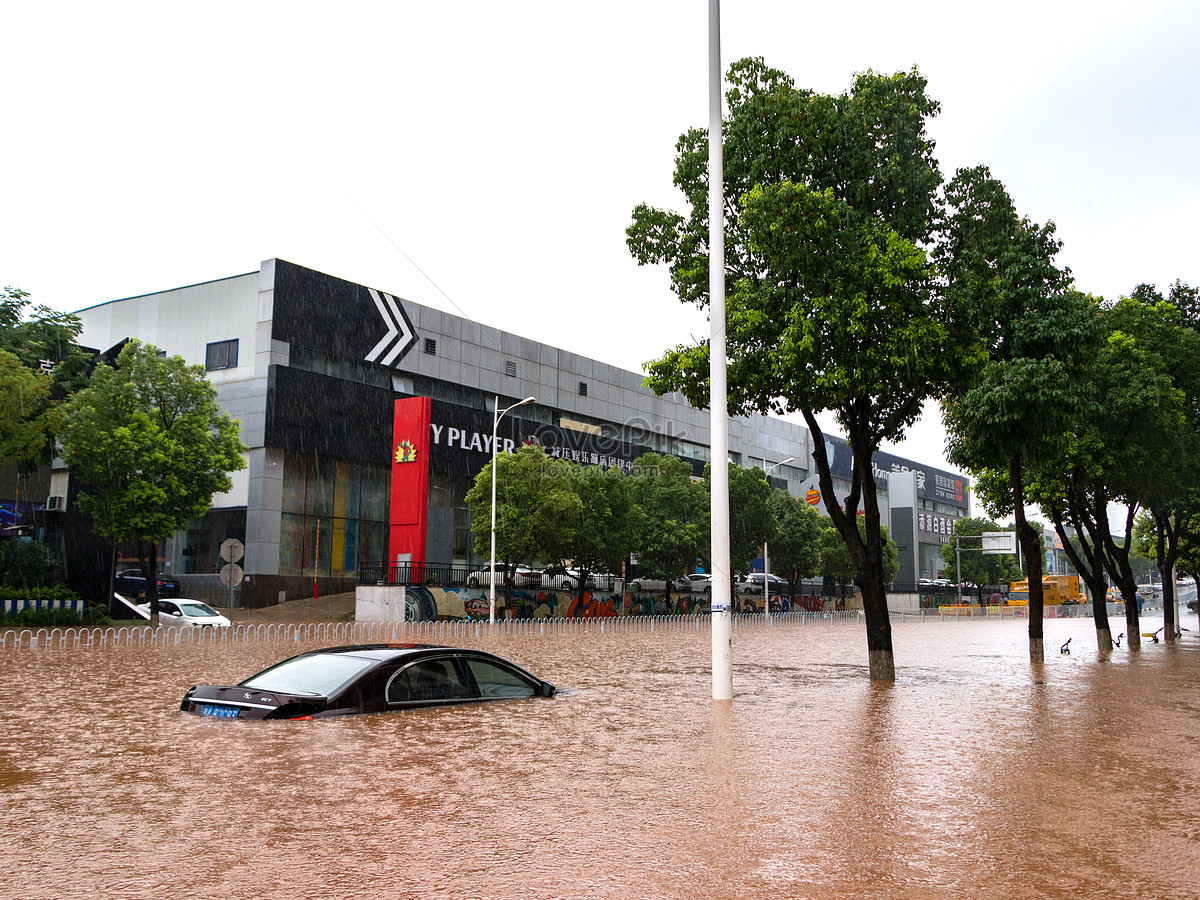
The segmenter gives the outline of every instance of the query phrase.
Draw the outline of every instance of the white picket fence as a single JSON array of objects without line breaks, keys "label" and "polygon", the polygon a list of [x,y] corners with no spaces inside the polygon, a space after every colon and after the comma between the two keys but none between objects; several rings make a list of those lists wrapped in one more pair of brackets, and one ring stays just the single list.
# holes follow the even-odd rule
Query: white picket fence
[{"label": "white picket fence", "polygon": [[[258,642],[283,643],[320,643],[338,645],[397,642],[452,643],[457,639],[498,635],[616,634],[639,632],[708,631],[711,627],[710,616],[638,616],[632,617],[530,619],[497,621],[494,625],[481,621],[427,621],[410,623],[362,622],[236,624],[227,628],[151,628],[143,626],[17,629],[0,630],[0,649],[54,649],[218,644]],[[862,611],[805,612],[765,615],[734,615],[734,628],[772,627],[779,624],[822,625],[862,622]]]}]

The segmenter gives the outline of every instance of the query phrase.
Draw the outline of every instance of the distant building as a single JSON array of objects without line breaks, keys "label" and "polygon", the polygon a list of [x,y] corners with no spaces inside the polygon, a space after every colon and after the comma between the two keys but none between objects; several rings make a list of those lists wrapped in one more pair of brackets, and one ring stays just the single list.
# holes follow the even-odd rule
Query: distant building
[{"label": "distant building", "polygon": [[[690,461],[698,475],[709,460],[709,415],[676,394],[658,397],[643,387],[641,375],[280,260],[270,259],[253,272],[82,309],[82,343],[104,350],[133,337],[205,366],[223,408],[239,419],[249,452],[247,469],[233,474],[232,490],[215,498],[213,511],[166,544],[164,571],[186,583],[213,586],[221,567],[220,544],[231,536],[244,542],[242,602],[255,607],[313,592],[347,589],[362,566],[402,558],[463,565],[477,564],[464,496],[491,453],[492,409],[497,396],[502,408],[531,395],[537,402],[511,411],[500,423],[501,450],[536,441],[551,455],[591,464],[626,468],[643,452],[669,453]],[[880,452],[875,459],[884,520],[900,547],[900,582],[935,576],[955,519],[969,514],[968,484],[961,476]],[[778,417],[754,416],[730,420],[729,456],[742,465],[764,468],[790,456],[796,462],[773,469],[771,481],[801,499],[817,488],[808,429]],[[848,492],[851,470],[847,444],[827,436],[839,498]],[[58,472],[50,489],[66,495],[65,473]]]}]

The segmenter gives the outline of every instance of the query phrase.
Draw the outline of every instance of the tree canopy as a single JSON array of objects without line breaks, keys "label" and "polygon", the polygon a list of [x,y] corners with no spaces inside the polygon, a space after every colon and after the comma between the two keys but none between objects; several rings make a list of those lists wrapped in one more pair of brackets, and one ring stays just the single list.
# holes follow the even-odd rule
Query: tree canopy
[{"label": "tree canopy", "polygon": [[24,366],[15,354],[0,349],[0,467],[10,464],[24,465],[41,457],[47,445],[47,420],[45,416],[50,389],[50,377]]},{"label": "tree canopy", "polygon": [[636,548],[639,565],[648,576],[666,579],[669,591],[670,580],[692,569],[707,556],[710,530],[709,499],[704,484],[692,480],[691,464],[675,457],[647,452],[634,461],[635,495],[644,512],[643,529]]},{"label": "tree canopy", "polygon": [[819,515],[814,507],[784,490],[773,490],[769,502],[777,526],[768,547],[771,573],[784,578],[789,582],[790,593],[795,593],[796,584],[802,580],[816,575],[820,570],[819,541],[821,531]]},{"label": "tree canopy", "polygon": [[[798,412],[806,420],[815,444],[814,461],[828,513],[854,558],[865,609],[871,678],[894,679],[881,520],[871,459],[883,440],[898,440],[917,417],[925,400],[943,395],[975,361],[976,342],[954,341],[962,309],[950,303],[928,249],[936,243],[942,178],[925,125],[938,110],[919,71],[860,74],[849,91],[834,97],[796,88],[788,76],[757,59],[744,59],[729,67],[724,156],[727,372],[729,412]],[[691,209],[683,214],[636,206],[627,243],[640,264],[665,263],[681,301],[708,305],[707,133],[694,128],[679,139],[675,178]],[[648,384],[658,392],[679,390],[700,408],[709,405],[709,345],[678,346],[648,365]],[[817,414],[830,410],[846,433],[855,463],[845,508],[838,506]],[[866,516],[862,532],[853,519],[860,504]]]},{"label": "tree canopy", "polygon": [[1029,652],[1032,660],[1043,660],[1043,596],[1038,533],[1024,518],[1031,466],[1061,461],[1072,429],[1093,395],[1090,384],[1079,376],[1098,348],[1099,333],[1097,301],[1072,290],[1069,272],[1054,263],[1059,247],[1052,222],[1042,226],[1018,215],[1006,190],[984,166],[959,171],[946,189],[949,208],[947,238],[938,248],[939,262],[948,279],[948,293],[954,305],[968,314],[970,328],[960,337],[976,348],[983,365],[971,371],[943,403],[951,460],[976,476],[985,508],[994,516],[1014,516],[1018,540],[1027,561],[1029,580]]},{"label": "tree canopy", "polygon": [[[1105,340],[1082,378],[1103,398],[1077,419],[1066,442],[1066,464],[1039,472],[1035,498],[1049,511],[1063,535],[1069,527],[1078,540],[1066,548],[1094,594],[1102,589],[1105,574],[1120,588],[1125,603],[1126,627],[1130,647],[1140,643],[1136,597],[1136,565],[1132,554],[1136,516],[1143,509],[1163,517],[1164,536],[1178,549],[1178,534],[1170,534],[1176,514],[1185,517],[1190,496],[1197,488],[1196,371],[1191,361],[1200,350],[1200,334],[1186,325],[1178,306],[1151,296],[1144,286],[1135,295],[1107,305],[1100,315]],[[1122,504],[1126,510],[1121,534],[1113,536],[1107,511],[1112,503]],[[1101,648],[1111,645],[1110,630],[1099,608],[1094,611]],[[1173,554],[1165,551],[1162,564],[1169,569]]]},{"label": "tree canopy", "polygon": [[[60,435],[62,457],[80,484],[79,506],[91,516],[95,532],[111,540],[156,544],[184,528],[189,520],[207,513],[214,495],[231,487],[229,473],[245,467],[238,422],[219,408],[215,389],[200,366],[189,365],[180,357],[161,356],[156,348],[133,340],[122,349],[115,366],[98,365],[88,386],[72,396],[64,405]],[[155,615],[157,610],[155,563],[157,553],[151,552],[146,561],[147,590]]]},{"label": "tree canopy", "polygon": [[[506,599],[511,597],[513,566],[533,559],[557,564],[563,560],[580,524],[583,506],[572,477],[570,462],[549,458],[541,447],[524,446],[511,453],[496,455],[495,560],[506,565],[504,585]],[[490,460],[479,472],[465,499],[471,512],[476,554],[488,560],[491,554],[492,464]]]},{"label": "tree canopy", "polygon": [[0,293],[0,465],[15,464],[22,468],[32,468],[49,461],[58,411],[55,403],[86,384],[90,357],[75,343],[82,327],[77,317],[41,306],[32,307],[27,292],[7,286]]},{"label": "tree canopy", "polygon": [[[776,526],[772,508],[769,502],[772,491],[762,468],[744,468],[730,461],[729,474],[730,563],[733,573],[749,574],[751,562],[760,555],[764,544],[774,537]],[[711,464],[705,468],[705,491],[711,493]]]}]

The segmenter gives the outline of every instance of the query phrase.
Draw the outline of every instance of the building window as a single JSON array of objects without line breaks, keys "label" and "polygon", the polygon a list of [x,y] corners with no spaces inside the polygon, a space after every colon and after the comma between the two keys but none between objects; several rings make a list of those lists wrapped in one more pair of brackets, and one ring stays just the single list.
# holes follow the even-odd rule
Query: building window
[{"label": "building window", "polygon": [[207,343],[205,368],[209,371],[222,369],[235,368],[238,363],[238,339]]},{"label": "building window", "polygon": [[580,381],[579,384],[579,396],[587,396],[587,383]]},{"label": "building window", "polygon": [[435,339],[430,338],[426,338],[424,345],[424,353],[431,355],[436,355],[437,349],[437,344]]},{"label": "building window", "polygon": [[279,574],[285,575],[323,575],[352,578],[364,564],[379,564],[387,558],[389,467],[337,458],[287,452],[285,456],[281,502]]},{"label": "building window", "polygon": [[517,373],[517,366],[515,362],[510,360],[506,362],[506,375],[510,377],[516,377]]}]

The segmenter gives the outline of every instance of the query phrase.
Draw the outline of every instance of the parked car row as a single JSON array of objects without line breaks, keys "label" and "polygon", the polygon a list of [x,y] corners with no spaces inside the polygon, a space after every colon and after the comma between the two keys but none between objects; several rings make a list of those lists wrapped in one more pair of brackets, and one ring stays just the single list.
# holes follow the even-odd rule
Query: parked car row
[{"label": "parked car row", "polygon": [[[620,577],[607,572],[587,573],[585,578],[577,567],[553,572],[519,564],[513,567],[497,561],[495,580],[497,588],[503,588],[506,574],[511,568],[513,586],[521,588],[541,588],[569,591],[577,589],[583,577],[585,588],[613,588]],[[762,595],[765,582],[769,579],[771,594],[779,594],[788,591],[788,580],[774,574],[753,573],[735,578],[733,584],[736,594]],[[670,580],[671,593],[712,593],[712,575],[707,573],[689,573]],[[633,592],[666,590],[666,580],[637,577],[626,581],[625,588]],[[491,583],[490,567],[485,566],[468,574],[465,580],[468,586],[488,588]]]},{"label": "parked car row", "polygon": [[[514,586],[526,588],[543,588],[570,591],[578,588],[582,575],[581,570],[574,568],[553,572],[520,564],[512,567]],[[491,583],[491,569],[486,566],[469,574],[465,580],[469,587],[489,587]],[[584,587],[609,586],[619,577],[608,573],[594,573],[588,572],[584,580]],[[509,566],[503,563],[496,562],[495,582],[498,588],[504,585]]]},{"label": "parked car row", "polygon": [[[673,593],[712,593],[712,575],[705,573],[693,573],[671,580],[670,586]],[[752,573],[747,576],[736,578],[732,585],[736,593],[752,595],[757,594],[761,595],[767,578],[763,573]],[[627,585],[628,589],[635,592],[645,590],[663,590],[666,586],[666,581],[637,578],[629,581]],[[770,589],[773,594],[788,591],[788,581],[772,573],[769,577]]]}]

